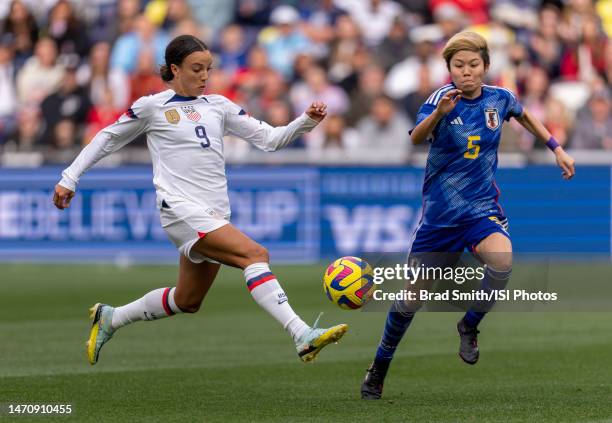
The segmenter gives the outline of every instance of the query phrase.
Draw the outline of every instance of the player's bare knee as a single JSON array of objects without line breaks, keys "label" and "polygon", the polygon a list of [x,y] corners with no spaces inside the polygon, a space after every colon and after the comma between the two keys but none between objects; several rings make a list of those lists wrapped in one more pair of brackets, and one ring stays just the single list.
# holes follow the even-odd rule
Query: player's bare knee
[{"label": "player's bare knee", "polygon": [[257,243],[253,243],[253,245],[249,247],[245,254],[246,264],[247,265],[255,263],[269,263],[269,254],[267,249],[261,245]]},{"label": "player's bare knee", "polygon": [[499,253],[494,255],[490,255],[487,259],[487,266],[498,272],[509,272],[512,268],[512,253]]}]

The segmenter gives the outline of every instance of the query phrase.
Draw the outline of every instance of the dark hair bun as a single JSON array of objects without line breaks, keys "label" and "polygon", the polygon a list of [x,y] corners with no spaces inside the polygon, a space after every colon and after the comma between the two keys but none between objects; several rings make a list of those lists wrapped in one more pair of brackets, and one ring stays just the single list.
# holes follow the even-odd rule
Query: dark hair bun
[{"label": "dark hair bun", "polygon": [[174,76],[170,68],[170,66],[164,65],[163,64],[160,68],[160,74],[163,81],[168,82],[172,80],[173,80]]}]

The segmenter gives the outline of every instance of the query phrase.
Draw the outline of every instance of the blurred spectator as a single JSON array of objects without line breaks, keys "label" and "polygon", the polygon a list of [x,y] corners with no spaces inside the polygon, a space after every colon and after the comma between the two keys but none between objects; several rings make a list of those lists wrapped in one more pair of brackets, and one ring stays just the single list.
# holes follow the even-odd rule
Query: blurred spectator
[{"label": "blurred spectator", "polygon": [[357,89],[359,81],[359,73],[361,69],[375,63],[367,48],[363,46],[355,51],[351,58],[349,72],[346,77],[345,77],[338,82],[338,85],[343,88],[345,92],[350,93]]},{"label": "blurred spectator", "polygon": [[267,25],[272,6],[269,0],[238,0],[236,7],[236,23],[240,25],[260,27]]},{"label": "blurred spectator", "polygon": [[130,104],[131,104],[141,97],[155,94],[167,89],[167,87],[156,70],[152,52],[148,50],[141,50],[139,54],[137,66],[135,71],[132,75],[130,81]]},{"label": "blurred spectator", "polygon": [[73,120],[67,119],[61,119],[53,128],[51,136],[51,147],[55,150],[68,152],[69,154],[65,156],[58,156],[59,161],[71,160],[74,150],[79,147],[75,142],[77,137],[77,128]]},{"label": "blurred spectator", "polygon": [[352,126],[368,114],[375,99],[384,94],[384,87],[385,73],[383,69],[379,66],[372,64],[360,70],[359,77],[359,86],[351,93],[350,102],[350,107],[346,116],[347,123]]},{"label": "blurred spectator", "polygon": [[[59,90],[45,98],[41,105],[41,110],[45,125],[43,140],[44,143],[55,143],[60,137],[62,142],[61,144],[64,148],[67,142],[63,139],[69,131],[76,137],[77,131],[86,121],[91,105],[88,94],[86,89],[78,85],[77,81],[75,68],[68,68],[65,73]],[[61,128],[56,128],[61,124]],[[69,121],[71,125],[65,122]]]},{"label": "blurred spectator", "polygon": [[170,40],[167,34],[163,31],[158,30],[149,20],[145,15],[139,15],[134,21],[133,31],[127,33],[119,37],[113,47],[111,55],[111,67],[120,69],[129,74],[135,71],[140,52],[144,49],[151,49],[154,55],[154,63],[165,63],[164,54],[166,46]]},{"label": "blurred spectator", "polygon": [[442,34],[442,46],[450,37],[463,29],[467,23],[466,17],[459,7],[453,3],[444,3],[436,7],[433,13],[433,17]]},{"label": "blurred spectator", "polygon": [[89,111],[87,118],[87,124],[83,140],[84,145],[88,144],[99,131],[113,123],[119,118],[125,109],[123,108],[118,108],[113,104],[117,104],[114,98],[115,93],[112,89],[107,87],[102,94],[103,96],[100,102],[94,104],[92,108]]},{"label": "blurred spectator", "polygon": [[293,64],[294,60],[298,53],[308,51],[312,44],[299,28],[300,17],[296,9],[287,5],[281,5],[274,9],[270,17],[270,21],[273,26],[266,28],[260,32],[258,40],[264,47],[268,54],[270,66],[281,73],[287,79],[292,78]]},{"label": "blurred spectator", "polygon": [[304,28],[306,35],[312,40],[317,43],[327,44],[333,40],[335,35],[335,27],[339,17],[347,13],[344,9],[337,7],[333,0],[317,0],[310,2],[301,2],[301,14],[306,16]]},{"label": "blurred spectator", "polygon": [[419,68],[417,77],[418,81],[417,89],[409,94],[401,100],[401,105],[403,110],[407,116],[412,122],[416,122],[418,111],[427,99],[438,87],[434,87],[431,83],[429,66],[424,65]]},{"label": "blurred spectator", "polygon": [[276,101],[282,101],[289,104],[288,88],[282,76],[277,71],[270,71],[263,74],[261,89],[258,94],[255,95],[247,100],[247,105],[249,110],[252,115],[262,119],[269,105]]},{"label": "blurred spectator", "polygon": [[267,73],[273,72],[268,64],[267,52],[260,46],[255,46],[249,51],[246,66],[237,71],[234,77],[234,82],[243,95],[248,97],[255,96],[262,88],[264,79]]},{"label": "blurred spectator", "polygon": [[19,100],[22,104],[29,103],[38,104],[48,95],[58,88],[64,75],[64,67],[57,62],[57,48],[55,42],[49,38],[41,38],[37,43],[35,47],[35,54],[25,64],[18,73],[17,78],[17,91]]},{"label": "blurred spectator", "polygon": [[560,71],[559,66],[563,48],[561,41],[558,36],[557,30],[561,16],[559,9],[551,5],[547,5],[540,11],[537,30],[532,36],[529,42],[529,50],[532,62],[536,65],[546,70],[550,78],[554,79],[558,77]]},{"label": "blurred spectator", "polygon": [[343,114],[348,110],[349,104],[349,99],[345,92],[340,87],[330,84],[324,69],[319,66],[313,66],[305,73],[305,81],[296,83],[290,90],[290,97],[294,112],[297,116],[305,111],[314,99],[324,102],[328,108],[328,113],[336,113]]},{"label": "blurred spectator", "polygon": [[570,80],[581,80],[587,82],[591,81],[598,74],[602,76],[606,74],[606,48],[608,43],[608,39],[600,29],[598,20],[595,15],[582,18],[582,29],[579,43],[566,51],[561,60],[560,67],[561,76]]},{"label": "blurred spectator", "polygon": [[[88,0],[84,6],[84,11],[87,21],[87,31],[91,44],[101,41],[105,41],[110,42],[114,41],[117,35],[119,23],[123,20],[121,13],[121,0]],[[136,2],[136,11],[134,17],[138,12],[138,6]]]},{"label": "blurred spectator", "polygon": [[222,28],[232,22],[234,18],[234,13],[236,5],[236,0],[188,0],[194,20],[201,26],[205,26],[210,30],[208,40],[214,42],[214,37],[221,32]]},{"label": "blurred spectator", "polygon": [[[531,68],[529,78],[526,79],[525,89],[520,101],[529,111],[535,118],[541,122],[547,121],[547,113],[546,104],[549,85],[549,79],[546,71],[538,67]],[[533,149],[537,142],[534,136],[520,125],[516,120],[511,120],[510,125],[514,127],[518,134],[517,145],[513,146],[515,150],[524,151],[529,151]]]},{"label": "blurred spectator", "polygon": [[0,132],[0,145],[4,143],[7,137],[15,128],[16,115],[18,104],[15,89],[15,69],[12,61],[14,54],[12,46],[12,35],[6,34],[0,38]]},{"label": "blurred spectator", "polygon": [[[543,122],[544,125],[561,146],[565,146],[569,140],[569,133],[573,122],[570,114],[567,108],[563,102],[553,97],[548,97],[545,104],[545,118]],[[546,148],[544,144],[540,142],[537,142],[534,147],[541,149]]]},{"label": "blurred spectator", "polygon": [[402,6],[407,25],[411,28],[433,22],[433,18],[429,6],[429,0],[395,0]]},{"label": "blurred spectator", "polygon": [[115,19],[112,20],[114,28],[112,32],[110,40],[112,40],[114,44],[120,36],[127,34],[134,30],[134,23],[141,11],[141,0],[117,0],[117,10]]},{"label": "blurred spectator", "polygon": [[77,79],[80,85],[89,87],[89,96],[93,104],[98,105],[106,99],[106,92],[110,89],[113,93],[113,106],[118,109],[127,109],[130,98],[130,85],[129,80],[124,72],[120,68],[111,69],[109,64],[110,56],[110,44],[106,42],[98,42],[92,47],[89,58],[89,62],[80,67],[77,73]]},{"label": "blurred spectator", "polygon": [[303,53],[297,55],[294,61],[294,68],[293,77],[290,84],[295,84],[296,82],[305,81],[307,73],[312,67],[317,65],[317,64],[314,58],[311,54]]},{"label": "blurred spectator", "polygon": [[386,96],[379,96],[373,103],[369,115],[364,118],[358,123],[357,128],[361,138],[361,147],[372,149],[388,151],[392,155],[398,155],[409,152],[412,146],[409,137],[409,131],[412,127],[412,123],[398,111],[392,99]]},{"label": "blurred spectator", "polygon": [[580,110],[576,119],[576,125],[570,147],[576,149],[601,149],[612,150],[612,122],[611,101],[609,89],[597,91],[592,95],[586,107]]},{"label": "blurred spectator", "polygon": [[336,37],[332,44],[328,62],[329,74],[332,81],[338,82],[346,78],[354,72],[353,62],[354,56],[362,46],[361,35],[358,26],[350,16],[346,15],[342,15],[338,17],[336,24]]},{"label": "blurred spectator", "polygon": [[12,148],[21,151],[32,151],[34,147],[40,139],[42,126],[38,106],[24,106],[17,112],[17,126],[12,134],[8,137],[7,145],[11,145]]},{"label": "blurred spectator", "polygon": [[346,14],[346,11],[338,7],[333,0],[317,0],[310,2],[299,2],[300,14],[305,18],[302,27],[305,34],[314,44],[311,53],[319,59],[329,56],[329,47],[335,36],[335,28],[337,20],[341,15]]},{"label": "blurred spectator", "polygon": [[444,84],[449,78],[447,69],[445,63],[438,52],[435,48],[432,39],[424,38],[415,30],[413,33],[415,44],[415,54],[409,57],[392,67],[385,81],[385,89],[388,95],[395,99],[400,99],[417,90],[419,82],[418,77],[420,68],[425,66],[429,70],[430,82],[431,86],[438,87]]},{"label": "blurred spectator", "polygon": [[216,57],[220,66],[230,75],[234,74],[241,68],[245,66],[248,53],[248,46],[242,28],[237,25],[230,25],[224,28],[219,39],[219,44],[215,51]]},{"label": "blurred spectator", "polygon": [[237,93],[233,84],[230,75],[222,69],[220,68],[216,69],[209,73],[209,78],[206,83],[206,92],[214,94],[222,95],[233,101],[236,101]]},{"label": "blurred spectator", "polygon": [[89,46],[87,34],[83,25],[75,15],[72,4],[67,0],[59,0],[51,10],[47,30],[48,36],[56,42],[60,56],[67,56],[67,61],[72,56],[76,56],[73,59],[77,64],[82,58],[88,54]]},{"label": "blurred spectator", "polygon": [[38,33],[39,29],[36,20],[31,12],[21,0],[13,0],[10,5],[9,13],[1,26],[1,30],[4,35],[9,34],[13,35],[13,39],[15,54],[15,66],[17,70],[21,68],[27,59],[31,56],[38,39]]},{"label": "blurred spectator", "polygon": [[401,7],[395,2],[388,0],[360,0],[352,2],[351,7],[347,9],[355,21],[359,26],[363,35],[365,43],[369,46],[378,46],[389,33],[394,21],[401,16]]},{"label": "blurred spectator", "polygon": [[[527,47],[521,43],[515,42],[508,47],[507,54],[508,65],[502,70],[498,81],[500,85],[509,89],[516,93],[522,92],[525,82],[529,78],[532,67],[530,63]],[[537,69],[543,70],[542,69],[536,66]]]},{"label": "blurred spectator", "polygon": [[150,21],[155,25],[167,31],[171,31],[180,22],[184,20],[191,19],[192,14],[189,4],[186,0],[153,0],[146,5],[145,14]]},{"label": "blurred spectator", "polygon": [[[281,101],[273,101],[268,106],[262,119],[273,126],[284,126],[291,122],[293,118],[293,114],[290,106],[287,102]],[[304,138],[300,137],[292,142],[287,148],[305,148]]]},{"label": "blurred spectator", "polygon": [[356,129],[347,126],[347,123],[341,115],[335,114],[331,114],[322,122],[320,130],[313,131],[308,139],[307,148],[314,151],[344,151],[353,150],[359,148],[361,141],[360,135]]},{"label": "blurred spectator", "polygon": [[387,71],[394,65],[407,58],[412,53],[412,44],[409,38],[405,24],[400,18],[396,18],[393,23],[388,34],[383,40],[381,44],[376,48],[374,53],[377,63],[379,64]]},{"label": "blurred spectator", "polygon": [[471,25],[483,24],[488,22],[488,0],[430,0],[429,4],[434,14],[439,13],[440,9],[446,7],[449,5],[454,7],[461,12],[463,16],[469,17]]}]

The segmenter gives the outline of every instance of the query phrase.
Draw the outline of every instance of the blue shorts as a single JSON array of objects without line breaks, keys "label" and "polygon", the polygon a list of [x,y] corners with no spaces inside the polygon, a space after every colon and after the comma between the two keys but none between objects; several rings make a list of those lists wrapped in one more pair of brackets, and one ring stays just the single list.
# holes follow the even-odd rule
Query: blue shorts
[{"label": "blue shorts", "polygon": [[454,252],[461,253],[466,249],[472,253],[477,244],[488,236],[493,233],[500,233],[510,239],[508,231],[508,221],[506,217],[501,215],[496,215],[477,219],[467,224],[450,227],[441,227],[423,224],[419,225],[415,231],[409,253],[416,253],[441,252],[449,253]]}]

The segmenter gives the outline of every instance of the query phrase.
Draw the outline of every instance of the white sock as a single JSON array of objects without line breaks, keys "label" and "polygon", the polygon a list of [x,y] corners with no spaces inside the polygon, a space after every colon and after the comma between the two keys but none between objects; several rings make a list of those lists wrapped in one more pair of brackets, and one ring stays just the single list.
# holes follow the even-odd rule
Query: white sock
[{"label": "white sock", "polygon": [[268,263],[254,263],[244,269],[244,275],[247,282],[247,286],[257,304],[275,318],[292,337],[294,341],[298,339],[309,326],[295,313],[289,304],[286,295],[275,276],[271,272]]},{"label": "white sock", "polygon": [[159,288],[148,293],[139,299],[123,306],[116,307],[113,312],[112,327],[117,329],[131,323],[142,320],[155,320],[171,316],[177,313],[182,313],[174,301],[174,295],[175,287],[171,288]]}]

